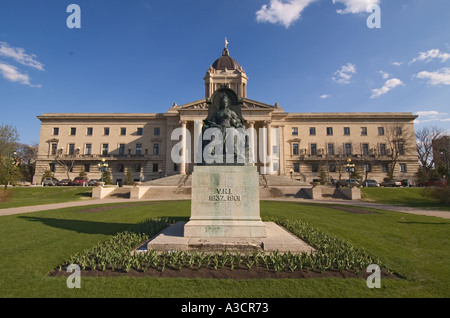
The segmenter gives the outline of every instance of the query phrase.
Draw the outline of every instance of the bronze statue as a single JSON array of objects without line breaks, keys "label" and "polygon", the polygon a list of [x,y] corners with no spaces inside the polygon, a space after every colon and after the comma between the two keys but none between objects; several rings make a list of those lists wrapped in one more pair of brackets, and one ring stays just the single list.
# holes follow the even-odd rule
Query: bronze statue
[{"label": "bronze statue", "polygon": [[234,111],[230,109],[230,101],[227,94],[223,93],[221,97],[220,102],[219,110],[214,113],[209,120],[205,120],[205,124],[208,128],[212,127],[223,128],[239,128],[244,127],[244,120],[240,118]]}]

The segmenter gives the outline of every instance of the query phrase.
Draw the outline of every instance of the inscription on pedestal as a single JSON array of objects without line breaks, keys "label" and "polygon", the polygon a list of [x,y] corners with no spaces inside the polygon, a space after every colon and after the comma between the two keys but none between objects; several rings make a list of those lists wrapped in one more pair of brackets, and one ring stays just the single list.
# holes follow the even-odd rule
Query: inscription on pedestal
[{"label": "inscription on pedestal", "polygon": [[213,193],[214,194],[209,195],[208,200],[211,201],[241,201],[241,196],[239,195],[235,195],[232,190],[231,188],[216,188]]}]

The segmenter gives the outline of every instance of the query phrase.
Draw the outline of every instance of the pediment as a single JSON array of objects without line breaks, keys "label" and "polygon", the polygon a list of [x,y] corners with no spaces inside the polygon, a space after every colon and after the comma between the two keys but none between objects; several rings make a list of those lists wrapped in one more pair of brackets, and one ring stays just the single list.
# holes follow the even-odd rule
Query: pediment
[{"label": "pediment", "polygon": [[[270,105],[260,102],[245,98],[241,100],[242,102],[242,109],[256,110],[260,109],[267,110],[272,110],[279,109],[281,108],[277,105],[279,104],[274,105]],[[181,105],[175,105],[174,104],[173,109],[180,111],[181,110],[207,110],[209,106],[209,103],[207,99],[203,99],[189,103]]]}]

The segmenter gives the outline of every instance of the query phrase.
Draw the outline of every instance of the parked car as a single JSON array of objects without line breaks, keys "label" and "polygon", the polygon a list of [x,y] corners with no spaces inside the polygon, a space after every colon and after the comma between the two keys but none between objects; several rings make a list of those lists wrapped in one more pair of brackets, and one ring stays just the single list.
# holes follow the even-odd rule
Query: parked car
[{"label": "parked car", "polygon": [[421,183],[420,185],[422,186],[429,187],[427,186],[444,187],[448,185],[446,184],[448,184],[446,179],[433,178]]},{"label": "parked car", "polygon": [[359,182],[355,179],[346,179],[345,182],[346,185],[349,186],[359,186]]},{"label": "parked car", "polygon": [[81,186],[88,183],[88,179],[85,177],[76,177],[73,181],[73,185],[77,186]]},{"label": "parked car", "polygon": [[402,186],[402,185],[401,181],[397,181],[390,179],[385,178],[383,182],[380,183],[380,186],[385,187],[398,187]]},{"label": "parked car", "polygon": [[369,180],[365,180],[362,185],[364,186],[362,187],[380,187],[380,185],[377,181],[372,179],[367,179]]},{"label": "parked car", "polygon": [[414,186],[414,183],[410,181],[407,179],[402,179],[401,182],[403,187],[410,187]]},{"label": "parked car", "polygon": [[88,181],[88,186],[96,186],[97,182],[99,182],[99,180],[97,179],[92,179]]},{"label": "parked car", "polygon": [[57,185],[60,186],[73,186],[73,184],[72,180],[68,179],[63,179],[59,181]]},{"label": "parked car", "polygon": [[42,182],[43,186],[54,186],[58,185],[58,179],[49,177],[45,178],[44,178]]}]

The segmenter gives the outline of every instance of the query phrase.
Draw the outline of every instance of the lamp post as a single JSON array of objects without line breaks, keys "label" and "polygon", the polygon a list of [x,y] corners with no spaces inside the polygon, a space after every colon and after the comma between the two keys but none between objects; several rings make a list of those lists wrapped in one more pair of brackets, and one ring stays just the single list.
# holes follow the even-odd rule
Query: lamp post
[{"label": "lamp post", "polygon": [[103,175],[105,171],[106,173],[108,166],[108,162],[107,164],[105,158],[102,158],[102,162],[98,164],[99,171],[101,171],[101,181],[103,184]]},{"label": "lamp post", "polygon": [[445,157],[447,172],[447,186],[450,186],[450,175],[449,162],[449,158],[447,149],[444,149],[440,150],[441,155],[444,155]]},{"label": "lamp post", "polygon": [[345,166],[346,171],[349,173],[349,186],[351,186],[350,180],[351,178],[352,173],[355,171],[355,164],[352,164],[351,161],[352,161],[349,157],[347,160],[347,164]]}]

